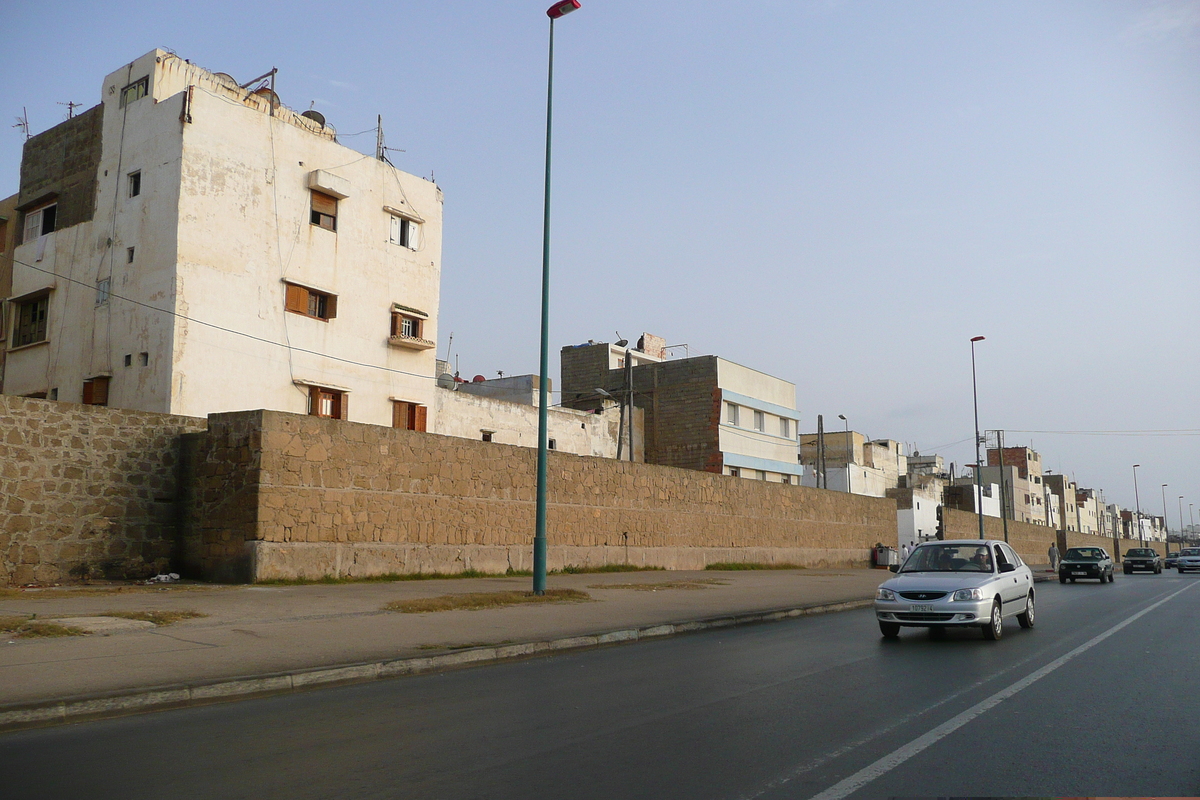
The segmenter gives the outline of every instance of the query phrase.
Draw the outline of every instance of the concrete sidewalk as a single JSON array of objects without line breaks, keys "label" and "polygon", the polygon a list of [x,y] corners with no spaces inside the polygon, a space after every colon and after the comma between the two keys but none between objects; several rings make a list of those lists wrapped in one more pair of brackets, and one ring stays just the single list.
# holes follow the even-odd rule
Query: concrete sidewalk
[{"label": "concrete sidewalk", "polygon": [[81,588],[13,591],[0,594],[0,616],[36,616],[37,621],[102,616],[107,612],[190,611],[206,615],[167,626],[117,619],[108,628],[89,635],[57,638],[0,638],[0,728],[72,717],[66,706],[91,714],[292,689],[315,683],[341,682],[527,655],[544,650],[595,645],[697,629],[743,622],[866,605],[889,572],[880,570],[812,570],[605,573],[549,576],[548,587],[574,589],[589,593],[591,601],[411,614],[381,610],[393,601],[472,592],[529,591],[531,578],[514,577],[299,586],[225,586],[180,584],[127,589]]},{"label": "concrete sidewalk", "polygon": [[531,589],[530,577],[513,577],[290,586],[231,586],[181,584],[114,589],[88,588],[7,591],[0,595],[0,616],[36,616],[38,621],[103,616],[107,613],[192,611],[205,615],[166,626],[122,619],[71,622],[96,628],[95,634],[57,638],[0,638],[0,730],[162,707],[178,706],[426,671],[703,629],[867,606],[889,571],[864,569],[605,573],[549,576],[547,588],[586,591],[592,600],[469,611],[402,613],[382,610],[390,602],[454,594]]}]

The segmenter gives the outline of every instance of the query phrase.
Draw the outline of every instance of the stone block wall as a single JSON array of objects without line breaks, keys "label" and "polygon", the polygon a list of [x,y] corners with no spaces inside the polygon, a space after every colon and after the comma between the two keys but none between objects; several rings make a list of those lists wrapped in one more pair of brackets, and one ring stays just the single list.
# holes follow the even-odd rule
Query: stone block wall
[{"label": "stone block wall", "polygon": [[[1136,540],[1118,539],[1120,554],[1114,553],[1114,541],[1112,537],[1058,531],[1053,528],[1008,520],[1008,541],[1023,559],[1032,564],[1038,565],[1048,563],[1048,550],[1052,542],[1057,542],[1061,554],[1069,547],[1097,546],[1102,548],[1115,557],[1126,552],[1128,548],[1141,546]],[[976,538],[978,534],[978,520],[974,513],[944,507],[945,538]],[[986,538],[1004,540],[1003,521],[999,518],[984,516],[984,534]],[[1166,552],[1161,542],[1146,543],[1162,555]]]},{"label": "stone block wall", "polygon": [[[534,522],[536,452],[531,449],[268,411],[212,415],[207,438],[225,444],[202,446],[196,457],[199,493],[188,544],[208,575],[225,568],[251,580],[432,571],[531,569]],[[709,473],[551,452],[549,466],[548,529],[550,567],[623,563],[692,570],[717,561],[787,562],[816,566],[867,565],[870,546],[895,540],[895,503],[891,500],[725,477]],[[227,471],[221,449],[238,454]],[[253,455],[256,441],[262,448],[257,463]]]},{"label": "stone block wall", "polygon": [[100,104],[27,140],[24,146],[21,168],[19,203],[23,206],[57,194],[58,203],[56,231],[93,219],[95,207],[98,165],[100,161],[103,114],[104,105]]},{"label": "stone block wall", "polygon": [[82,576],[141,577],[168,568],[175,552],[178,532],[179,452],[181,434],[205,430],[206,420],[0,395],[0,585],[56,582]]}]

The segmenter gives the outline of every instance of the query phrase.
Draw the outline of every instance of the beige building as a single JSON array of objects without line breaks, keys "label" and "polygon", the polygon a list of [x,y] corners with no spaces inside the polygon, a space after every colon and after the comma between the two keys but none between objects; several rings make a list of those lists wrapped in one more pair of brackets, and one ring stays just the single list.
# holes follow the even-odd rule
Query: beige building
[{"label": "beige building", "polygon": [[[908,459],[902,443],[887,439],[869,440],[862,434],[855,431],[841,431],[833,430],[824,432],[824,452],[825,479],[821,488],[875,497],[888,496],[888,492],[901,486],[900,477],[908,475]],[[821,458],[819,436],[815,433],[800,434],[798,442],[799,461],[805,468],[804,485],[818,487]]]},{"label": "beige building", "polygon": [[11,294],[6,393],[195,416],[230,410],[263,408],[420,429],[434,428],[435,354],[441,259],[442,191],[434,184],[343,146],[318,113],[298,114],[283,106],[269,89],[211,72],[157,49],[109,74],[102,83],[100,105],[29,140],[25,145],[16,225],[21,229]]},{"label": "beige building", "polygon": [[13,259],[15,244],[17,240],[17,226],[18,214],[17,210],[19,195],[13,195],[0,201],[0,393],[4,393],[5,360],[9,333],[8,321],[9,307],[6,299],[11,295]]}]

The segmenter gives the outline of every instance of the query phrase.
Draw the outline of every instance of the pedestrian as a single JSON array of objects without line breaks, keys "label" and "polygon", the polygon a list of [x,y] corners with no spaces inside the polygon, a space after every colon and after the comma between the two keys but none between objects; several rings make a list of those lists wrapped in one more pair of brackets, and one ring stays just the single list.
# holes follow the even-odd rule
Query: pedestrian
[{"label": "pedestrian", "polygon": [[1050,563],[1051,571],[1056,571],[1060,556],[1056,542],[1052,542],[1048,551],[1048,555]]},{"label": "pedestrian", "polygon": [[909,543],[905,543],[901,549],[901,563],[904,563],[907,559],[911,552],[911,548]]}]

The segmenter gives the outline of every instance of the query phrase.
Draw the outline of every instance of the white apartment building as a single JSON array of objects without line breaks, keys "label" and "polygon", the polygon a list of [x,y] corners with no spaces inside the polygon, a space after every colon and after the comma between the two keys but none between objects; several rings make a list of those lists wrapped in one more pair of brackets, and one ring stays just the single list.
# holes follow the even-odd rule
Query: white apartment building
[{"label": "white apartment building", "polygon": [[261,408],[432,430],[443,198],[438,186],[341,145],[319,114],[291,112],[267,89],[205,70],[163,50],[152,51],[104,78],[99,106],[26,142],[19,205],[22,242],[15,248],[5,392],[192,416],[225,411]]}]

